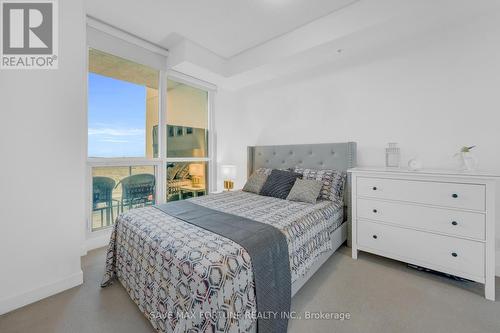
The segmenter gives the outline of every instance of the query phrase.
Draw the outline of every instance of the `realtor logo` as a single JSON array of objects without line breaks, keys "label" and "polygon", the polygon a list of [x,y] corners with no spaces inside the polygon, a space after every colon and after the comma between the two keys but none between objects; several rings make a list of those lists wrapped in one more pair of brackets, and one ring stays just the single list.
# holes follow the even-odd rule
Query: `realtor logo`
[{"label": "realtor logo", "polygon": [[58,29],[57,21],[58,17],[57,4],[56,0],[32,0],[28,2],[9,0],[0,0],[0,8],[2,21],[1,28],[1,56],[0,69],[57,69],[58,65]]}]

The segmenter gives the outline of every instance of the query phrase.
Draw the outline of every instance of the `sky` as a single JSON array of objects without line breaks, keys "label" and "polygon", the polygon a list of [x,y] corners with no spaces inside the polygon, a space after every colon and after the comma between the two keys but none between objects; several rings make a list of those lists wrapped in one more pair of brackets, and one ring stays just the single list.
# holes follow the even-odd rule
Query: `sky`
[{"label": "sky", "polygon": [[89,72],[88,103],[88,157],[145,157],[146,98],[146,90],[145,86],[114,79]]}]

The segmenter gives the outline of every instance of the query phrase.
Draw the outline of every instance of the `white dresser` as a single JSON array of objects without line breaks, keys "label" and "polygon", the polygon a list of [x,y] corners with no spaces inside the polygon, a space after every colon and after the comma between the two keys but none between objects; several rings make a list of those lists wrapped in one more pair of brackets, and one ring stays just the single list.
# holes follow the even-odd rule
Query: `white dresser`
[{"label": "white dresser", "polygon": [[368,252],[458,276],[485,284],[485,298],[495,300],[495,177],[484,174],[474,174],[456,171],[425,171],[413,172],[400,169],[378,168],[355,168],[348,170],[352,178],[352,257],[356,260],[359,250]]}]

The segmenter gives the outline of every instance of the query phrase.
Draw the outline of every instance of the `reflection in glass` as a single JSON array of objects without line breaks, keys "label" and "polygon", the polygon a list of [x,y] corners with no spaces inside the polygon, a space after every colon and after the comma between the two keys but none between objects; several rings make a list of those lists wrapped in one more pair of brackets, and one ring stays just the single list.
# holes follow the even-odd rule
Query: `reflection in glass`
[{"label": "reflection in glass", "polygon": [[127,166],[123,167],[92,167],[92,231],[112,225],[117,215],[131,209],[155,204],[156,200],[156,193],[155,170],[155,166]]},{"label": "reflection in glass", "polygon": [[167,195],[166,200],[171,201],[180,200],[198,196],[205,195],[207,190],[207,163],[202,161],[198,162],[167,162]]},{"label": "reflection in glass", "polygon": [[208,142],[207,136],[208,128],[208,95],[207,91],[192,87],[172,80],[168,80],[167,85],[167,157],[208,157],[208,151],[207,147]]}]

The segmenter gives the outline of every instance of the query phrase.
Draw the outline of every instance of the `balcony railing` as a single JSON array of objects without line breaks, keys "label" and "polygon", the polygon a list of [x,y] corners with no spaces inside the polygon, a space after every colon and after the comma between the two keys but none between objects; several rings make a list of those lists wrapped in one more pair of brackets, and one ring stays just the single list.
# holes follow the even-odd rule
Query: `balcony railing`
[{"label": "balcony railing", "polygon": [[114,166],[92,167],[92,231],[111,226],[114,222],[115,217],[123,212],[135,208],[156,204],[156,185],[155,166],[148,165],[146,166]]}]

